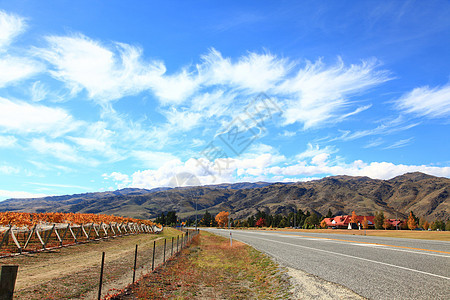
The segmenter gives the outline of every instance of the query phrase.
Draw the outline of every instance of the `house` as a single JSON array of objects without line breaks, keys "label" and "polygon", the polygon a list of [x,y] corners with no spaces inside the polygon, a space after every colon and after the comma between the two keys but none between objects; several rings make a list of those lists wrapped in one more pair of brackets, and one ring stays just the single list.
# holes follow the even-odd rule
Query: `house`
[{"label": "house", "polygon": [[365,217],[367,219],[369,228],[373,228],[374,226],[374,216],[356,216],[357,220],[357,223],[351,223],[352,216],[350,215],[345,215],[341,216],[337,216],[332,218],[325,218],[324,221],[327,227],[330,228],[351,229],[356,229],[361,228]]}]

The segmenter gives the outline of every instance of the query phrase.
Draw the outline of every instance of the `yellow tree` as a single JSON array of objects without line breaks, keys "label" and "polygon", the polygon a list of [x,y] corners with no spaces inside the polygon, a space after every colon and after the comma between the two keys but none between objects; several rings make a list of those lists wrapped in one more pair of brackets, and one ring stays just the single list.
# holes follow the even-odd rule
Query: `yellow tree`
[{"label": "yellow tree", "polygon": [[358,223],[357,215],[356,215],[355,211],[352,211],[351,223]]},{"label": "yellow tree", "polygon": [[325,220],[322,220],[320,224],[321,228],[327,228],[327,222],[326,224]]},{"label": "yellow tree", "polygon": [[425,221],[423,225],[423,229],[426,230],[428,230],[429,226],[430,228],[430,223],[429,225],[428,221]]},{"label": "yellow tree", "polygon": [[385,230],[390,229],[392,225],[391,224],[389,221],[390,220],[386,218],[383,223],[383,227]]},{"label": "yellow tree", "polygon": [[413,215],[412,211],[411,211],[407,222],[408,226],[409,229],[412,230],[416,228],[417,226],[416,222]]},{"label": "yellow tree", "polygon": [[366,216],[364,216],[363,223],[362,222],[363,229],[368,229],[368,221]]},{"label": "yellow tree", "polygon": [[216,216],[215,219],[219,227],[224,227],[228,224],[228,220],[229,212],[221,211],[223,212],[219,212]]}]

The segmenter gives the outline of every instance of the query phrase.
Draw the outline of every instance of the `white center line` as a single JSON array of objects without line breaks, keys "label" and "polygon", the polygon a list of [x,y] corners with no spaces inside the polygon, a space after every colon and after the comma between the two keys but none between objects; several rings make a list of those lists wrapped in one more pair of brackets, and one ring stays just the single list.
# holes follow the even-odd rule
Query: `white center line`
[{"label": "white center line", "polygon": [[342,256],[354,259],[357,259],[373,263],[380,264],[405,270],[406,270],[419,273],[436,277],[448,280],[450,280],[450,278],[444,276],[431,273],[418,270],[400,266],[382,262],[368,259],[350,255],[339,253],[321,249],[304,246],[275,240],[267,239],[259,237],[252,236],[252,238],[263,240],[271,242],[293,246],[301,248],[311,249],[329,254]]}]

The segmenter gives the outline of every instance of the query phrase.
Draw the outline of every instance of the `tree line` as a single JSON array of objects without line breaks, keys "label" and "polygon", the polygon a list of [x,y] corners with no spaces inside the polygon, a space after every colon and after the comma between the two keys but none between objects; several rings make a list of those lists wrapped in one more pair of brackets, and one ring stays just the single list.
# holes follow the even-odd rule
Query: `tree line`
[{"label": "tree line", "polygon": [[[307,229],[322,227],[326,227],[322,219],[334,217],[330,208],[325,216],[318,215],[314,212],[306,211],[299,209],[286,214],[271,214],[259,210],[253,215],[245,219],[239,220],[229,219],[229,213],[223,211],[214,216],[206,210],[204,214],[197,219],[198,226],[211,227],[225,227],[229,225],[232,227],[274,227],[278,228],[293,227]],[[425,230],[431,230],[450,231],[450,220],[444,221],[438,219],[430,223],[422,217],[418,217],[411,211],[408,218],[402,221],[397,229],[412,230],[419,228]],[[192,216],[183,220],[178,217],[175,211],[169,211],[158,216],[154,222],[167,226],[195,226],[195,217]],[[374,217],[374,225],[375,229],[395,229],[385,216],[383,211],[377,211]],[[366,218],[361,225],[364,228],[368,228],[368,223]],[[352,211],[352,219],[356,219],[356,213]]]}]

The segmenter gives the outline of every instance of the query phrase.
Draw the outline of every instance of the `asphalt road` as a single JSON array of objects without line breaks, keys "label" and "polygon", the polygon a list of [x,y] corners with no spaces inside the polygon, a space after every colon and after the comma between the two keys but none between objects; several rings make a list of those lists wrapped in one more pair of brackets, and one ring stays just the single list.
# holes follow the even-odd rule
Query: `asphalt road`
[{"label": "asphalt road", "polygon": [[[450,242],[407,239],[383,238],[377,237],[297,232],[275,232],[232,230],[232,238],[244,242],[271,256],[280,264],[312,274],[331,282],[337,283],[347,287],[364,297],[372,299],[450,299]],[[207,229],[214,233],[229,237],[230,230]]]}]

